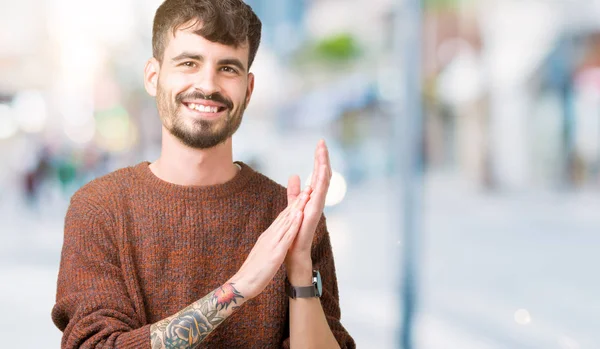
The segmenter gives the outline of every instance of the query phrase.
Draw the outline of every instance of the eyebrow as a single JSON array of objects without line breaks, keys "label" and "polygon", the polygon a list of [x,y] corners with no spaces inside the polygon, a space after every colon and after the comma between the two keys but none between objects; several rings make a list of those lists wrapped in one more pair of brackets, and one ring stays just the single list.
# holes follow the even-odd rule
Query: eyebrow
[{"label": "eyebrow", "polygon": [[235,58],[226,58],[228,59],[223,59],[218,62],[220,66],[221,65],[232,65],[236,67],[242,71],[245,72],[246,70],[244,66],[241,61]]},{"label": "eyebrow", "polygon": [[[189,59],[195,60],[200,62],[204,62],[205,58],[199,54],[187,52],[183,52],[172,59],[172,62],[177,62],[182,60]],[[239,59],[235,58],[226,58],[218,61],[218,65],[232,65],[245,72],[246,70],[243,64]]]},{"label": "eyebrow", "polygon": [[200,61],[204,61],[204,57],[201,55],[188,52],[183,52],[177,56],[173,58],[172,57],[172,62],[175,62],[187,59],[190,59]]}]

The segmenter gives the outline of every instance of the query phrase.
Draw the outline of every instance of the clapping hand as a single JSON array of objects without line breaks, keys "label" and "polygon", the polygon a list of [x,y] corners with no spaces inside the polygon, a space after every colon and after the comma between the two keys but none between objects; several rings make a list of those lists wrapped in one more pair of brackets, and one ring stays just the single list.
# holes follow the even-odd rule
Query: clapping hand
[{"label": "clapping hand", "polygon": [[[314,162],[314,166],[309,189],[311,188],[312,192],[309,199],[304,208],[304,214],[300,229],[288,251],[285,261],[288,277],[292,284],[309,284],[312,272],[311,248],[315,232],[323,211],[332,173],[330,163],[328,150],[325,142],[320,140],[315,151]],[[288,204],[293,203],[301,193],[301,185],[299,176],[291,176],[288,182],[287,194],[288,198]]]}]

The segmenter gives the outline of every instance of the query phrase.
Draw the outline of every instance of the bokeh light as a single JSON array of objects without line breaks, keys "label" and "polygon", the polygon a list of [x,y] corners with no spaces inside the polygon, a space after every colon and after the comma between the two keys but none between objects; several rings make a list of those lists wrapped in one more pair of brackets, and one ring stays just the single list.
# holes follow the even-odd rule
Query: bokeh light
[{"label": "bokeh light", "polygon": [[14,112],[10,106],[5,104],[0,104],[0,139],[7,139],[13,136],[17,133],[18,129],[18,124],[14,117]]},{"label": "bokeh light", "polygon": [[[347,190],[347,183],[343,175],[336,171],[332,169],[332,176],[330,181],[330,185],[328,190],[325,202],[325,206],[329,207],[337,205],[342,202],[346,194]],[[307,185],[312,185],[312,173],[306,180]]]},{"label": "bokeh light", "polygon": [[132,146],[137,140],[137,132],[130,120],[130,116],[122,105],[110,109],[98,112],[95,117],[96,121],[97,133],[96,143],[102,148],[112,152],[120,152],[125,150]]},{"label": "bokeh light", "polygon": [[12,103],[16,120],[21,130],[28,133],[38,133],[44,130],[48,118],[46,102],[44,96],[38,91],[24,91],[17,94],[13,100]]},{"label": "bokeh light", "polygon": [[515,320],[518,324],[523,325],[527,325],[531,323],[532,319],[530,314],[528,310],[524,309],[520,309],[515,312],[514,317]]},{"label": "bokeh light", "polygon": [[96,128],[94,120],[90,118],[81,120],[83,122],[73,123],[65,123],[64,128],[65,135],[73,142],[79,145],[87,144],[92,140],[96,132]]}]

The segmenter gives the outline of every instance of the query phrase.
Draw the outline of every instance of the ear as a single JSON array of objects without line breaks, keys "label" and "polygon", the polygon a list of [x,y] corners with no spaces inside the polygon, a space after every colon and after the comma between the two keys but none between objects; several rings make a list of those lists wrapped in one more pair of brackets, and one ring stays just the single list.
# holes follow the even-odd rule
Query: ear
[{"label": "ear", "polygon": [[246,105],[247,107],[249,103],[254,89],[254,81],[255,77],[253,73],[248,73],[248,85],[246,97]]},{"label": "ear", "polygon": [[157,93],[158,78],[160,70],[160,63],[153,57],[149,59],[145,66],[144,73],[144,85],[146,90],[151,96],[155,97]]}]

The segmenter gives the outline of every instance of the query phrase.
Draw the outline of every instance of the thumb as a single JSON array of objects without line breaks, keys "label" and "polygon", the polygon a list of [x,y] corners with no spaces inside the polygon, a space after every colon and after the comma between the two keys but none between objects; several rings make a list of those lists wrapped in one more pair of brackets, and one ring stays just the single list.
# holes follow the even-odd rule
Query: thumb
[{"label": "thumb", "polygon": [[288,201],[288,205],[290,205],[296,198],[300,193],[301,191],[301,184],[300,177],[297,175],[292,175],[288,180],[287,195]]}]

